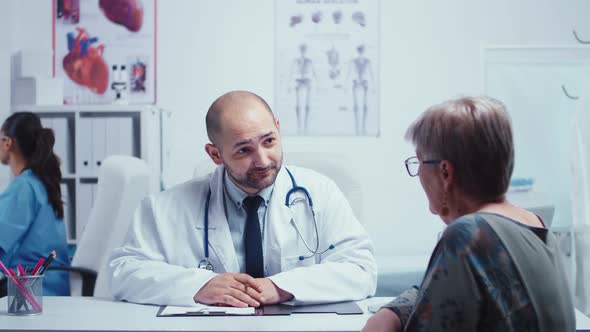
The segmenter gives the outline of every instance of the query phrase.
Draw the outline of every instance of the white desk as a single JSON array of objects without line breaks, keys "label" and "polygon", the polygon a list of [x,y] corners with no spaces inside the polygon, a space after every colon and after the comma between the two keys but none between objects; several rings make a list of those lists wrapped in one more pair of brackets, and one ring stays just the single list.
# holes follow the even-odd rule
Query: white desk
[{"label": "white desk", "polygon": [[[366,313],[367,306],[373,304],[381,304],[386,302],[391,298],[373,298],[358,302],[359,306],[365,311],[364,315],[308,314],[294,314],[290,316],[266,316],[222,317],[156,317],[158,306],[140,305],[89,297],[44,297],[44,314],[37,316],[8,316],[6,310],[7,305],[6,298],[0,299],[0,331],[183,331],[337,331],[359,331],[364,325],[370,314]],[[590,329],[590,319],[577,312],[577,325],[579,329]]]}]

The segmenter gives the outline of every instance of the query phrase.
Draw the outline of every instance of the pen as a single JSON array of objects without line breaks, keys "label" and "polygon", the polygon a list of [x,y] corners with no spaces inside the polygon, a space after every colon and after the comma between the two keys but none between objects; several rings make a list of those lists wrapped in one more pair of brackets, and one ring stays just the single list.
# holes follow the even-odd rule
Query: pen
[{"label": "pen", "polygon": [[26,273],[21,264],[18,264],[17,267],[18,272],[20,276],[26,276]]},{"label": "pen", "polygon": [[37,272],[37,274],[39,274],[43,275],[46,271],[47,268],[51,262],[55,259],[56,255],[56,251],[54,249],[48,256],[42,266]]}]

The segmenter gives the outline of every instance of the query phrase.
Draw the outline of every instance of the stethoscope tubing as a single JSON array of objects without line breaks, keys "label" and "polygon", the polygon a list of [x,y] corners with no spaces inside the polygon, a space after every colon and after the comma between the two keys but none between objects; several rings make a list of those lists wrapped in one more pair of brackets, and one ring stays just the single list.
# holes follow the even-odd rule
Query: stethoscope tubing
[{"label": "stethoscope tubing", "polygon": [[[319,253],[319,236],[317,223],[315,217],[315,213],[311,196],[305,187],[298,186],[294,177],[289,169],[285,168],[289,176],[292,183],[292,188],[286,193],[285,204],[289,209],[291,205],[290,200],[291,195],[299,191],[303,192],[306,197],[313,217],[316,236],[316,249],[312,250],[303,238],[296,223],[292,220],[296,231],[306,247],[313,255],[322,254],[334,248],[332,244],[325,250]],[[212,193],[211,188],[209,188],[206,199],[205,206],[204,227],[205,225],[204,234],[204,250],[205,258],[201,263],[208,265],[210,264],[209,259],[209,243],[208,239],[209,227],[209,210],[211,197]],[[300,256],[299,259],[302,260],[309,257],[304,256]]]}]

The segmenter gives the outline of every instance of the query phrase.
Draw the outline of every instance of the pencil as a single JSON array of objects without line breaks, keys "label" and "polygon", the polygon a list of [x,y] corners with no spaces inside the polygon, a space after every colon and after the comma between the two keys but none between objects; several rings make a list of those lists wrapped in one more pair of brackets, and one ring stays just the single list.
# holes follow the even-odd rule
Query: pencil
[{"label": "pencil", "polygon": [[31,273],[31,275],[36,275],[38,271],[41,267],[44,262],[45,262],[45,258],[41,257]]}]

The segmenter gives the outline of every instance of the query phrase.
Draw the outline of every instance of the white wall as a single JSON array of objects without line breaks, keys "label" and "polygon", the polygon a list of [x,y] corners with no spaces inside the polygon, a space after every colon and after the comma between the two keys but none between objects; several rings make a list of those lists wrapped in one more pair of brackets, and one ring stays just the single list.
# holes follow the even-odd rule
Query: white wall
[{"label": "white wall", "polygon": [[[10,81],[10,54],[12,53],[17,35],[15,32],[16,26],[16,21],[13,13],[18,12],[17,7],[17,2],[9,1],[2,4],[5,11],[10,14],[5,14],[2,20],[0,20],[0,119],[6,118],[10,111],[11,86]],[[10,170],[6,167],[0,167],[0,190],[6,187],[10,180]]]},{"label": "white wall", "polygon": [[[429,253],[443,224],[428,212],[427,202],[417,179],[408,177],[403,166],[403,160],[414,153],[403,137],[404,131],[412,120],[429,105],[460,94],[482,94],[482,69],[480,65],[480,48],[488,44],[573,44],[572,28],[590,39],[590,2],[582,0],[558,1],[545,0],[447,1],[404,1],[382,0],[381,5],[381,138],[300,138],[288,137],[284,139],[286,160],[290,151],[335,151],[348,154],[355,160],[350,166],[366,184],[364,213],[361,218],[373,237],[379,254],[400,254]],[[173,112],[166,143],[170,153],[166,178],[169,184],[177,183],[191,177],[195,165],[205,157],[203,146],[206,142],[204,119],[207,108],[216,97],[229,90],[244,89],[258,93],[273,105],[274,29],[274,0],[243,1],[239,0],[196,1],[192,0],[160,0],[158,4],[158,104]],[[19,19],[16,29],[19,43],[26,47],[46,47],[40,39],[49,38],[50,24],[43,11],[51,9],[48,5],[38,6],[39,0],[19,1],[15,9],[20,16],[34,14],[36,21]]]},{"label": "white wall", "polygon": [[[382,136],[378,138],[300,138],[286,137],[284,141],[287,160],[289,151],[334,150],[354,156],[356,162],[351,166],[366,183],[365,206],[363,219],[375,241],[379,254],[429,252],[443,224],[428,212],[427,202],[417,179],[407,177],[402,161],[413,153],[402,137],[410,122],[429,105],[460,94],[482,94],[480,48],[487,44],[567,44],[576,43],[572,36],[572,28],[590,39],[590,23],[587,19],[590,2],[581,0],[564,2],[530,0],[517,2],[508,0],[486,1],[457,0],[452,2],[382,0],[381,5],[381,92]],[[197,161],[204,157],[203,146],[206,142],[204,117],[209,104],[219,95],[232,89],[249,89],[264,96],[272,106],[274,95],[273,83],[274,27],[272,0],[256,1],[256,5],[239,0],[209,1],[176,1],[159,2],[159,105],[174,111],[174,131],[170,159],[169,180],[176,183],[190,176]]]}]

